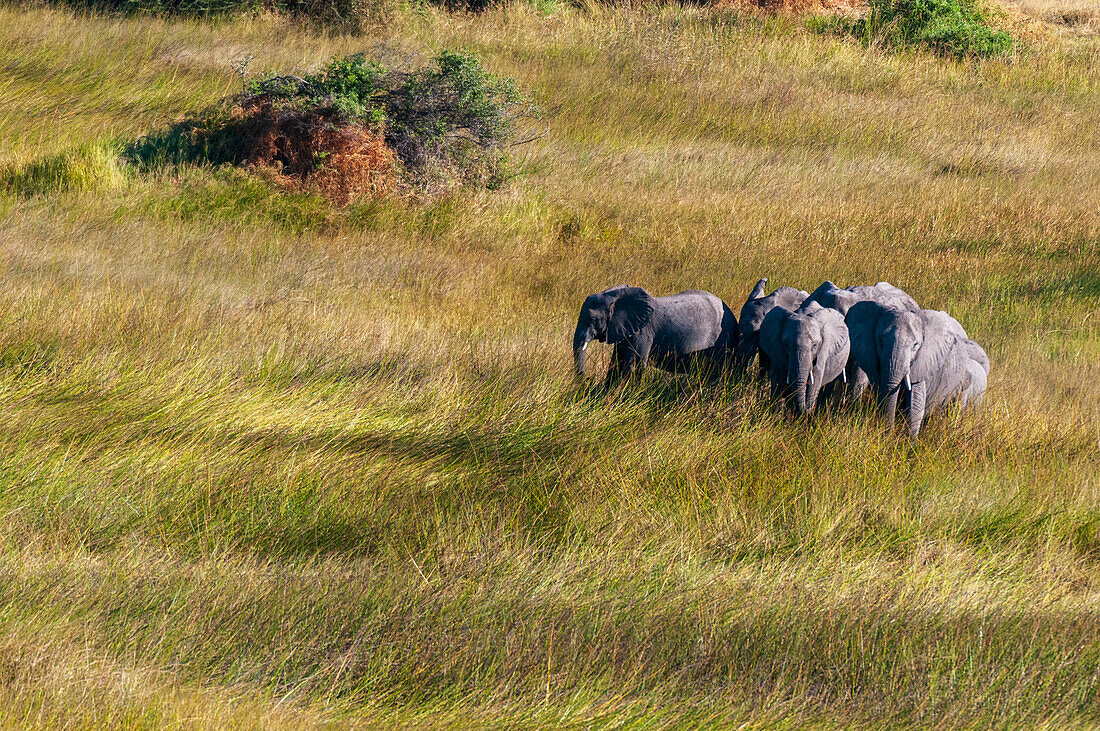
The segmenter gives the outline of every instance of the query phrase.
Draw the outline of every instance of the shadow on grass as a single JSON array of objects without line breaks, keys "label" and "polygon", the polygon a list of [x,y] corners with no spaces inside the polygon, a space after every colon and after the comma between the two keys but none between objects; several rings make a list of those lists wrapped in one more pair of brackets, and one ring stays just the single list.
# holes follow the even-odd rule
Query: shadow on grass
[{"label": "shadow on grass", "polygon": [[589,436],[548,422],[520,423],[494,419],[467,423],[369,423],[360,429],[216,426],[187,414],[166,418],[174,407],[164,400],[116,403],[111,395],[69,392],[60,399],[69,428],[57,430],[57,412],[21,437],[65,445],[0,472],[0,481],[20,487],[6,492],[3,503],[19,513],[17,520],[29,532],[62,536],[94,551],[108,550],[134,534],[201,552],[220,546],[292,556],[332,553],[371,555],[400,545],[416,549],[433,541],[444,526],[473,519],[550,545],[565,539],[578,521],[570,517],[578,502],[571,485]]},{"label": "shadow on grass", "polygon": [[1038,295],[1044,299],[1052,300],[1070,297],[1100,298],[1100,272],[1091,267],[1079,269],[1069,276],[1044,282],[1039,288]]}]

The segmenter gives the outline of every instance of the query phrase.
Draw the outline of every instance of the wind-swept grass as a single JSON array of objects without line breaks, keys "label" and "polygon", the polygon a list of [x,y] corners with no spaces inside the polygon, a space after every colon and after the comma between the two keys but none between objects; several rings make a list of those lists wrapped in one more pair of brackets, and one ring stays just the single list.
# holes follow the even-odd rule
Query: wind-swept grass
[{"label": "wind-swept grass", "polygon": [[[391,54],[464,47],[535,93],[553,114],[550,135],[514,150],[523,175],[503,189],[424,200],[385,199],[343,209],[238,171],[197,167],[139,176],[98,153],[212,103],[236,83],[228,64],[246,51],[257,68],[313,70],[326,59],[368,48],[372,39],[311,33],[270,18],[208,24],[85,17],[44,10],[0,9],[0,139],[0,413],[0,721],[17,726],[474,726],[1087,725],[1097,722],[1097,563],[1100,558],[1100,252],[1097,38],[1065,34],[1030,43],[1009,60],[976,63],[880,52],[808,32],[799,20],[703,9],[534,11],[518,5],[472,17],[402,13],[382,36]],[[990,391],[982,408],[933,420],[916,443],[886,433],[872,412],[833,412],[807,424],[784,417],[755,385],[652,376],[611,393],[570,378],[569,337],[584,295],[623,281],[660,293],[705,287],[737,308],[760,275],[775,285],[893,281],[927,306],[949,309],[992,356]],[[59,185],[83,165],[112,172],[105,183]],[[606,354],[593,345],[590,370],[606,369]]]}]

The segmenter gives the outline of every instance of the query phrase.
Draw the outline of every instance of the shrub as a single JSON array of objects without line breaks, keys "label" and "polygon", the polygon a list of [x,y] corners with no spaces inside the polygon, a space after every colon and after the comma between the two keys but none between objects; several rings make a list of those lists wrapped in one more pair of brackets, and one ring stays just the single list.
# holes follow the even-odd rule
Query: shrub
[{"label": "shrub", "polygon": [[1014,41],[1008,33],[990,28],[986,14],[973,0],[871,0],[869,14],[851,24],[850,31],[868,43],[879,43],[894,47],[924,46],[944,56],[963,57],[989,57],[1003,54],[1011,50]]},{"label": "shrub", "polygon": [[386,191],[395,177],[408,186],[430,189],[456,182],[493,187],[506,175],[506,147],[513,140],[518,121],[536,111],[511,80],[485,72],[475,56],[446,51],[423,68],[391,71],[361,55],[334,59],[314,75],[302,76],[270,76],[248,83],[243,93],[165,131],[140,139],[128,149],[128,157],[144,168],[191,163],[246,165],[262,168],[291,184],[311,186],[340,202]]}]

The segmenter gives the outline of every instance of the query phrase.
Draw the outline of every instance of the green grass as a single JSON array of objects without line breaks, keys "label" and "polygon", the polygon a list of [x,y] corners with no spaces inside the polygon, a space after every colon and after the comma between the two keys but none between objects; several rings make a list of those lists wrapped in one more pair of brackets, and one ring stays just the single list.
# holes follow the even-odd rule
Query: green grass
[{"label": "green grass", "polygon": [[[518,5],[472,17],[405,11],[373,37],[316,33],[270,17],[211,23],[79,16],[39,9],[0,8],[0,471],[0,724],[25,727],[598,726],[1090,726],[1100,721],[1097,570],[1100,566],[1100,348],[1098,92],[1100,44],[1094,35],[1050,35],[1003,61],[958,62],[921,54],[887,54],[809,32],[799,20],[702,9],[535,11]],[[254,67],[312,70],[333,56],[368,49],[380,36],[393,52],[477,51],[490,71],[515,77],[553,113],[549,136],[512,150],[523,175],[503,190],[337,207],[232,170],[195,167],[142,176],[115,165],[114,146],[207,106],[235,88],[230,62],[253,53]],[[930,422],[917,443],[886,433],[873,413],[833,413],[806,424],[783,417],[752,384],[713,385],[652,374],[640,385],[611,393],[573,383],[568,343],[584,295],[626,281],[662,294],[700,286],[738,308],[757,277],[810,289],[827,277],[843,284],[888,280],[959,319],[994,361],[985,405]],[[607,353],[597,348],[589,368],[606,368]]]}]

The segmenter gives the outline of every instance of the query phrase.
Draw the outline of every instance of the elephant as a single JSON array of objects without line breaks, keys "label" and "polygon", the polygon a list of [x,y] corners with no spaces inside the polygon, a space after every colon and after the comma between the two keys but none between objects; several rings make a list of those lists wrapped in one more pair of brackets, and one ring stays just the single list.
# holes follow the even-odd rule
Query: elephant
[{"label": "elephant", "polygon": [[795,311],[779,306],[773,308],[766,316],[760,330],[761,363],[768,365],[772,394],[776,397],[787,394],[793,397],[792,406],[798,415],[813,413],[820,395],[829,395],[835,382],[844,378],[850,350],[848,331],[843,317],[838,311],[812,303]]},{"label": "elephant", "polygon": [[805,299],[803,306],[815,302],[825,307],[834,309],[845,315],[854,304],[863,301],[873,301],[883,305],[895,307],[899,309],[917,311],[920,306],[905,292],[885,281],[872,285],[857,285],[842,289],[831,281],[825,281]]},{"label": "elephant", "polygon": [[[907,293],[887,282],[881,281],[873,285],[854,285],[842,290],[835,283],[827,280],[812,292],[803,303],[802,308],[816,303],[846,315],[851,307],[859,302],[870,301],[903,310],[917,311],[921,308]],[[850,357],[847,367],[847,383],[846,392],[848,400],[855,401],[862,398],[869,384],[869,377],[854,363],[854,357]]]},{"label": "elephant", "polygon": [[903,385],[908,396],[902,403],[908,413],[910,435],[916,439],[926,415],[956,400],[962,405],[979,402],[985,390],[990,362],[984,350],[967,336],[960,323],[943,311],[925,309],[914,311],[885,306],[875,302],[862,302],[851,306],[845,319],[849,330],[852,355],[860,369],[866,373],[875,389],[885,413],[888,426],[892,428]]},{"label": "elephant", "polygon": [[620,285],[587,297],[582,305],[573,341],[574,365],[578,376],[584,375],[586,347],[593,339],[616,346],[606,380],[610,382],[623,375],[639,375],[649,362],[662,369],[673,372],[684,372],[694,363],[721,369],[730,361],[738,340],[738,324],[734,314],[718,296],[701,290],[688,290],[670,296],[654,297],[642,288]]},{"label": "elephant", "polygon": [[[739,341],[734,358],[735,369],[742,374],[747,371],[753,358],[760,351],[760,328],[767,314],[774,308],[780,306],[792,311],[798,308],[810,293],[786,286],[777,289],[767,296],[764,295],[768,278],[760,278],[740,311],[739,326]],[[765,376],[768,371],[761,362],[760,375]]]}]

